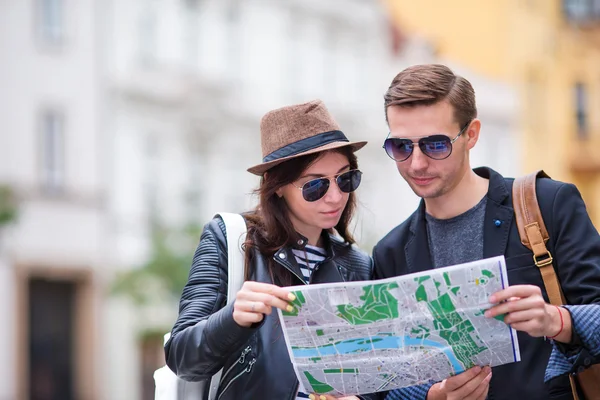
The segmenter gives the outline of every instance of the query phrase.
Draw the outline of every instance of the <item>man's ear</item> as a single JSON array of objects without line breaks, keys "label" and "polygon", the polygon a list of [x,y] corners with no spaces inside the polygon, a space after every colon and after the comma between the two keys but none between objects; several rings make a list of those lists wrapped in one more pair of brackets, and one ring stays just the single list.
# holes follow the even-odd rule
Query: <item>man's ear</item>
[{"label": "man's ear", "polygon": [[480,131],[481,125],[481,121],[478,119],[474,119],[470,124],[465,133],[467,137],[468,140],[467,147],[469,150],[473,148],[476,144],[478,142]]}]

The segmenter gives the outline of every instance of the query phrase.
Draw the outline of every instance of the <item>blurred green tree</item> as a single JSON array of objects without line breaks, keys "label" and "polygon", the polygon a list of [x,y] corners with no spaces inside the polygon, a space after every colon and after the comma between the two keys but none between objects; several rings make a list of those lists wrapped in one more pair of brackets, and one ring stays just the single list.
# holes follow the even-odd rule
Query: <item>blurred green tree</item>
[{"label": "blurred green tree", "polygon": [[7,225],[13,222],[17,219],[18,213],[18,205],[16,197],[13,190],[10,186],[2,184],[4,185],[0,185],[0,227]]},{"label": "blurred green tree", "polygon": [[151,253],[147,262],[140,266],[118,274],[112,286],[112,294],[129,297],[138,307],[164,301],[165,297],[177,301],[187,280],[194,252],[200,237],[201,227],[197,224],[189,224],[182,229],[168,229],[153,223],[151,238]]},{"label": "blurred green tree", "polygon": [[[151,223],[151,249],[148,259],[144,264],[118,274],[111,286],[111,295],[129,298],[140,312],[141,319],[156,307],[171,307],[177,311],[177,304],[183,288],[186,283],[194,252],[201,234],[201,227],[197,224],[189,224],[181,229],[164,228],[154,220]],[[137,334],[141,359],[142,391],[147,394],[145,398],[154,394],[154,371],[165,364],[162,351],[163,345],[163,335],[171,329],[172,321],[163,321],[156,324],[146,324],[142,323]]]}]

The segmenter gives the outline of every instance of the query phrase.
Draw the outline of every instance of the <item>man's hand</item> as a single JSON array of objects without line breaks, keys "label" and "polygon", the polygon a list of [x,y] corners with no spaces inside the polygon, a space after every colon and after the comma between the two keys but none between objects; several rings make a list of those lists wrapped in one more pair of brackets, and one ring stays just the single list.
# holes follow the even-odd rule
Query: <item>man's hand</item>
[{"label": "man's hand", "polygon": [[489,299],[490,303],[501,303],[485,311],[485,316],[489,318],[506,314],[503,321],[516,330],[525,332],[534,337],[547,336],[561,342],[570,342],[572,333],[570,313],[566,310],[546,303],[538,286],[530,285],[515,285],[494,294]]},{"label": "man's hand", "polygon": [[332,396],[328,395],[322,395],[310,394],[309,397],[310,400],[360,400],[359,398],[355,396],[337,397]]},{"label": "man's hand", "polygon": [[489,389],[489,385],[492,375],[491,368],[487,366],[483,368],[476,366],[462,373],[435,384],[431,387],[427,395],[427,400],[485,400]]}]

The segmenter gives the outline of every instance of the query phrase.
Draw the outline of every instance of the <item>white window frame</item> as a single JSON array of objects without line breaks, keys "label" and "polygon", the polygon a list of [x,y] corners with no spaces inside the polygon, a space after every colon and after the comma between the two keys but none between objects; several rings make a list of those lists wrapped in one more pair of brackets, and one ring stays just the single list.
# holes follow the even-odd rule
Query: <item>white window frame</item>
[{"label": "white window frame", "polygon": [[65,4],[66,0],[34,0],[36,17],[35,19],[37,36],[43,44],[53,46],[60,45],[64,42],[65,36],[65,23],[66,17],[65,13],[66,9]]},{"label": "white window frame", "polygon": [[49,194],[57,194],[63,192],[65,184],[65,120],[64,113],[54,108],[47,108],[42,111],[40,118],[40,170],[42,190]]}]

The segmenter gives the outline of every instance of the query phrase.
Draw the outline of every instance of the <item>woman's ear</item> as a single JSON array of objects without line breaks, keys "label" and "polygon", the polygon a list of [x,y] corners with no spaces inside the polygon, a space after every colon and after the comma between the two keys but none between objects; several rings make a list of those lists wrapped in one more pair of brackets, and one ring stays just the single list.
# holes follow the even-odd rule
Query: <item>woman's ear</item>
[{"label": "woman's ear", "polygon": [[281,186],[280,188],[275,191],[277,192],[275,192],[278,197],[281,198],[283,195],[283,189]]}]

